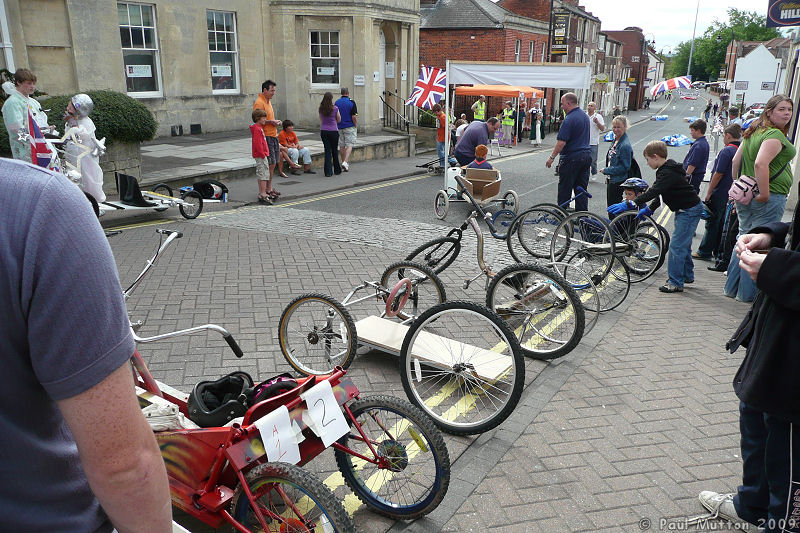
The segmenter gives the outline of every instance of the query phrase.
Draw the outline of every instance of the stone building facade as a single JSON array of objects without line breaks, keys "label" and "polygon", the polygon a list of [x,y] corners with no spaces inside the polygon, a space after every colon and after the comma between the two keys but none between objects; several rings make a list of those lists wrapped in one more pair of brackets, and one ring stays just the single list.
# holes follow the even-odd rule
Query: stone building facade
[{"label": "stone building facade", "polygon": [[277,118],[291,118],[299,127],[318,128],[317,108],[326,90],[338,97],[341,87],[348,87],[359,108],[359,130],[380,131],[383,111],[379,97],[385,89],[408,94],[418,75],[419,0],[352,0],[347,2],[284,0],[152,0],[148,2],[65,0],[0,0],[0,33],[3,49],[2,60],[9,69],[28,67],[36,73],[40,90],[55,95],[98,89],[118,90],[139,99],[157,116],[159,136],[195,132],[242,130],[250,123],[250,107],[266,78],[278,82],[274,102]]}]

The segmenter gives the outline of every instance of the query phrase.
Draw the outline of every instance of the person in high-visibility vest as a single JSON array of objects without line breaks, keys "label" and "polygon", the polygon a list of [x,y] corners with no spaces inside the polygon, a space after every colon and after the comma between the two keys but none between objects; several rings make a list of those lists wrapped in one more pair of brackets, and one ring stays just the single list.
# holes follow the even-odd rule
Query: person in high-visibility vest
[{"label": "person in high-visibility vest", "polygon": [[516,114],[511,101],[506,101],[506,107],[502,111],[502,126],[503,138],[502,140],[505,145],[509,147],[513,145],[514,129]]},{"label": "person in high-visibility vest", "polygon": [[479,100],[474,103],[471,107],[471,109],[473,112],[474,120],[486,121],[486,98],[484,95],[480,95]]}]

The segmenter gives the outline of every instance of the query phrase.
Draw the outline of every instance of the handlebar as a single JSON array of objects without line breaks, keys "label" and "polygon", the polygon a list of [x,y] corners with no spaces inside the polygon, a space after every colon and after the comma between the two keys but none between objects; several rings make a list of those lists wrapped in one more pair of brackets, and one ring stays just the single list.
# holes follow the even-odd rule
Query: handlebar
[{"label": "handlebar", "polygon": [[233,337],[229,332],[227,335],[223,335],[224,340],[226,341],[238,359],[243,357],[243,352]]},{"label": "handlebar", "polygon": [[182,232],[174,231],[170,230],[160,229],[156,228],[156,233],[165,235],[169,236],[174,234],[176,239],[178,238],[182,238],[183,235]]},{"label": "handlebar", "polygon": [[591,193],[590,193],[582,187],[578,186],[576,188],[577,192],[578,190],[578,195],[576,195],[576,198],[581,195],[585,195],[589,198],[593,197]]}]

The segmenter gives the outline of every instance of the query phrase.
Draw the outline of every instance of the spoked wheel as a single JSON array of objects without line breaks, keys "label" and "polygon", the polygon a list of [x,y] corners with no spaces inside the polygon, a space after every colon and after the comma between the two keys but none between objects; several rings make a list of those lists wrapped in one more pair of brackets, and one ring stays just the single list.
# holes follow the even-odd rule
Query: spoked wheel
[{"label": "spoked wheel", "polygon": [[615,239],[607,221],[587,211],[579,211],[569,215],[561,221],[554,233],[551,243],[551,261],[556,262],[566,260],[572,262],[569,258],[579,255],[588,266],[583,267],[591,276],[598,275],[603,278],[608,274],[613,261],[615,246]]},{"label": "spoked wheel", "polygon": [[524,355],[538,359],[552,359],[565,355],[577,346],[585,330],[585,312],[576,292],[556,271],[533,264],[514,264],[501,270],[492,278],[487,291],[486,305],[506,321],[518,339]]},{"label": "spoked wheel", "polygon": [[439,220],[445,220],[449,207],[449,198],[447,192],[443,190],[439,190],[436,194],[434,200],[434,208],[435,214]]},{"label": "spoked wheel", "polygon": [[[443,284],[439,277],[428,267],[409,261],[402,261],[390,265],[382,274],[380,282],[383,287],[390,289],[399,281],[405,277],[411,280],[412,289],[408,301],[397,316],[403,320],[418,316],[425,310],[434,305],[446,301],[446,292]],[[402,295],[398,295],[397,302]],[[387,296],[384,294],[384,302]]]},{"label": "spoked wheel", "polygon": [[[173,198],[173,192],[172,188],[168,185],[163,183],[159,183],[152,188],[152,192],[165,195]],[[157,207],[153,209],[158,212],[165,211],[169,207]]]},{"label": "spoked wheel", "polygon": [[645,215],[640,218],[635,210],[622,213],[613,219],[610,224],[616,244],[617,254],[628,267],[632,283],[640,282],[650,277],[657,269],[662,256],[663,242],[659,227],[651,217]]},{"label": "spoked wheel", "polygon": [[581,268],[575,265],[563,262],[548,263],[547,267],[555,269],[575,291],[584,309],[585,319],[584,335],[588,334],[593,328],[597,322],[601,309],[601,304],[598,291],[589,274]]},{"label": "spoked wheel", "polygon": [[273,533],[323,531],[334,531],[344,533],[355,533],[355,525],[341,503],[330,490],[312,473],[290,464],[275,462],[258,465],[246,475],[246,479],[255,501],[268,526],[266,531],[259,522],[255,511],[241,485],[237,486],[233,496],[230,508],[232,516],[251,531],[264,531]]},{"label": "spoked wheel", "polygon": [[203,197],[199,192],[192,190],[184,192],[181,196],[181,199],[185,202],[178,206],[181,214],[187,219],[194,219],[198,217],[202,211],[203,207]]},{"label": "spoked wheel", "polygon": [[290,302],[284,310],[280,318],[278,332],[280,348],[287,362],[296,370],[305,375],[320,375],[332,373],[335,366],[349,367],[356,355],[357,345],[356,327],[350,313],[338,302],[325,294],[311,293],[299,296]]},{"label": "spoked wheel", "polygon": [[497,314],[473,302],[453,301],[433,306],[416,319],[405,336],[401,351],[401,377],[405,391],[410,401],[429,415],[437,426],[449,433],[462,435],[482,433],[497,426],[509,416],[517,404],[524,386],[524,362],[519,344],[514,334]]},{"label": "spoked wheel", "polygon": [[519,198],[517,193],[513,190],[509,190],[503,197],[503,208],[511,211],[515,213],[519,210]]},{"label": "spoked wheel", "polygon": [[434,273],[439,274],[454,262],[460,252],[461,246],[459,238],[448,236],[434,239],[422,245],[409,253],[405,260],[415,262],[432,269]]},{"label": "spoked wheel", "polygon": [[[580,267],[588,273],[597,290],[600,301],[600,311],[604,312],[614,309],[624,301],[630,291],[630,275],[626,264],[614,255],[607,268],[605,263],[598,267],[595,257],[590,255],[583,251],[579,251],[568,260],[569,264]],[[605,271],[605,276],[601,275]]]},{"label": "spoked wheel", "polygon": [[493,237],[500,239],[506,239],[509,231],[517,215],[511,209],[502,209],[493,214],[491,221],[492,221]]},{"label": "spoked wheel", "polygon": [[567,215],[556,206],[535,206],[524,211],[517,216],[509,231],[507,238],[508,250],[516,262],[526,262],[532,259],[549,259],[551,245],[556,228]]},{"label": "spoked wheel", "polygon": [[360,500],[379,513],[395,519],[410,520],[428,514],[440,504],[448,489],[450,477],[450,461],[447,448],[441,433],[424,413],[406,401],[392,396],[373,396],[358,400],[349,405],[350,410],[372,447],[367,444],[359,431],[350,419],[351,431],[340,439],[339,443],[370,459],[377,459],[378,465],[362,459],[338,449],[334,450],[336,462],[347,484],[356,494]]}]

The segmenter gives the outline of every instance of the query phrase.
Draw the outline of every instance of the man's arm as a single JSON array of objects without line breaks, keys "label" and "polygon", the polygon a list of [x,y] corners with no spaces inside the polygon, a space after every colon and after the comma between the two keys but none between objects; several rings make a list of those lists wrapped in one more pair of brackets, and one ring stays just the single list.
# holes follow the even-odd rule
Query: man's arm
[{"label": "man's arm", "polygon": [[353,104],[353,107],[351,113],[351,118],[354,125],[355,126],[357,126],[357,118],[358,112],[356,102],[351,100]]},{"label": "man's arm", "polygon": [[79,395],[56,402],[75,438],[83,467],[92,490],[119,533],[131,531],[172,532],[171,503],[166,469],[154,436],[140,409],[133,385],[132,374],[129,365],[125,364],[96,385]]},{"label": "man's arm", "polygon": [[548,159],[546,163],[546,168],[550,168],[555,158],[563,149],[567,142],[563,140],[558,140],[551,155]]},{"label": "man's arm", "polygon": [[479,102],[480,101],[476,101],[476,102],[472,104],[471,109],[472,110],[474,111],[476,108]]},{"label": "man's arm", "polygon": [[711,180],[709,184],[706,196],[704,201],[709,201],[713,192],[721,179],[723,174],[719,172],[715,172],[712,176]]}]

